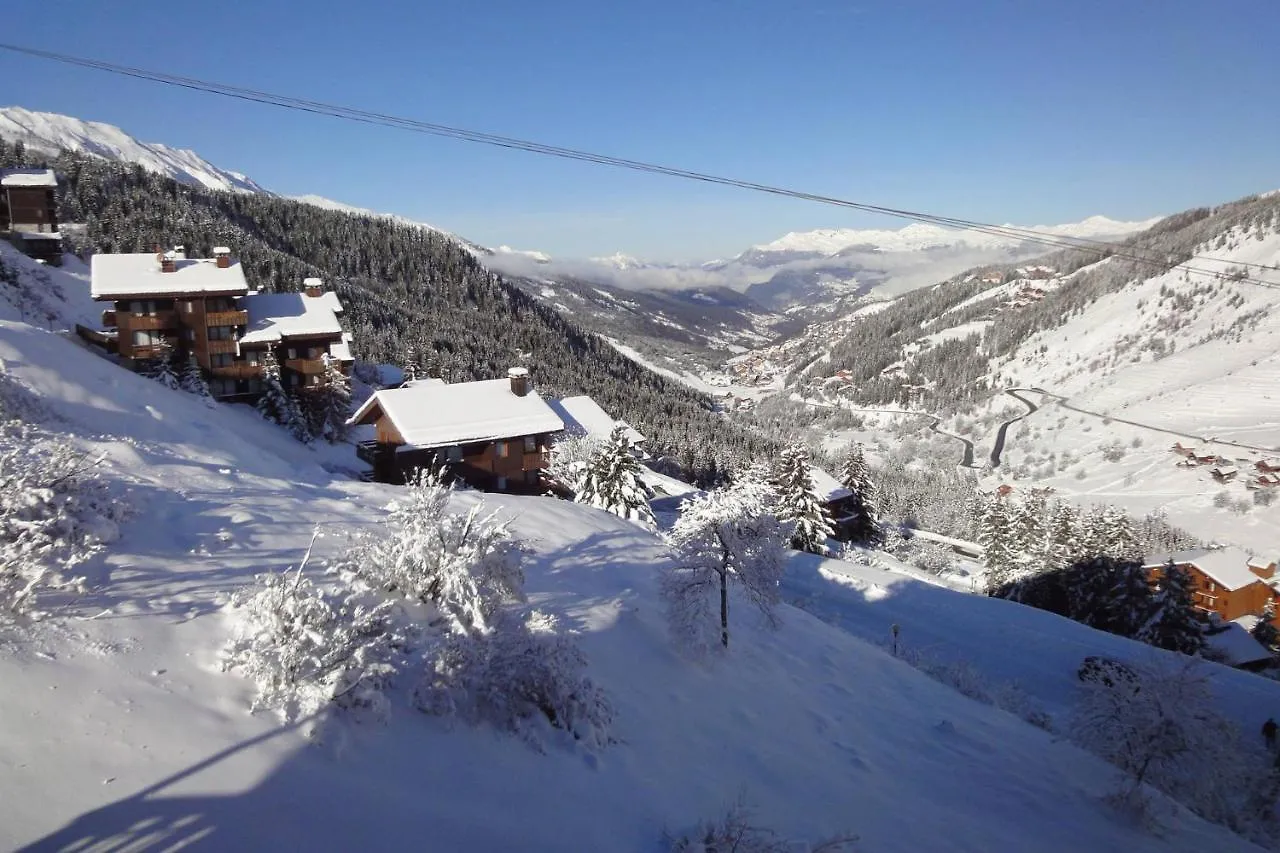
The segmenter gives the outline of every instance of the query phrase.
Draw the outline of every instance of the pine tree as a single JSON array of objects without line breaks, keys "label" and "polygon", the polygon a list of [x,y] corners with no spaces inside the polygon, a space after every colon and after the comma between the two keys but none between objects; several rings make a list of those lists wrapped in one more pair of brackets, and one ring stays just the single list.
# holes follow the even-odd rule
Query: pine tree
[{"label": "pine tree", "polygon": [[1108,545],[1111,539],[1108,530],[1109,519],[1106,506],[1095,505],[1081,516],[1078,540],[1079,544],[1079,555],[1087,557],[1106,555]]},{"label": "pine tree", "polygon": [[640,465],[631,451],[631,445],[624,427],[616,425],[609,438],[590,459],[583,473],[576,492],[576,502],[606,510],[622,517],[635,520],[652,529],[656,528],[656,522],[648,501],[651,492],[641,479]]},{"label": "pine tree", "polygon": [[202,370],[199,365],[194,354],[191,354],[179,380],[181,389],[186,392],[205,399],[207,404],[212,408],[215,404]]},{"label": "pine tree", "polygon": [[173,362],[174,356],[172,345],[163,339],[154,348],[154,354],[148,366],[147,374],[150,378],[171,389],[176,390],[180,388],[180,380],[174,370]]},{"label": "pine tree", "polygon": [[323,358],[325,369],[325,385],[319,396],[322,412],[320,433],[331,443],[345,441],[348,430],[346,423],[351,414],[351,391],[350,380],[342,370],[340,362],[326,353]]},{"label": "pine tree", "polygon": [[1048,533],[1046,516],[1047,510],[1047,493],[1041,489],[1032,489],[1025,493],[1023,499],[1017,503],[1012,514],[1013,559],[1018,568],[1019,579],[1038,574],[1048,569],[1046,558]]},{"label": "pine tree", "polygon": [[1276,617],[1276,608],[1274,599],[1268,599],[1251,632],[1254,639],[1262,646],[1270,651],[1275,652],[1280,645],[1280,629],[1276,628],[1274,621]]},{"label": "pine tree", "polygon": [[1130,516],[1122,508],[1112,506],[1102,508],[1101,515],[1103,527],[1103,553],[1121,559],[1139,559],[1144,557]]},{"label": "pine tree", "polygon": [[991,495],[986,504],[979,529],[979,543],[983,546],[986,575],[986,590],[988,595],[993,595],[1017,579],[1017,556],[1012,511],[1007,496],[996,492]]},{"label": "pine tree", "polygon": [[257,409],[264,418],[286,427],[297,438],[305,443],[310,441],[311,435],[303,412],[297,400],[286,392],[282,386],[280,368],[273,350],[268,347],[263,358],[263,392],[257,404]]},{"label": "pine tree", "polygon": [[1080,554],[1079,540],[1080,536],[1079,514],[1073,505],[1065,501],[1055,501],[1047,511],[1048,518],[1044,558],[1046,569],[1050,571],[1062,570],[1071,565]]},{"label": "pine tree", "polygon": [[1189,574],[1171,560],[1164,568],[1154,600],[1151,616],[1135,635],[1137,639],[1158,647],[1191,655],[1197,654],[1205,649],[1204,626],[1198,617],[1193,604],[1193,590]]},{"label": "pine tree", "polygon": [[877,519],[879,511],[877,490],[870,474],[861,443],[856,443],[851,446],[840,475],[842,484],[857,496],[863,509],[872,522]]},{"label": "pine tree", "polygon": [[832,521],[824,503],[813,482],[805,448],[800,445],[792,445],[783,451],[773,483],[778,496],[777,515],[780,521],[794,525],[790,546],[796,549],[822,555],[830,553],[826,541],[835,533]]}]

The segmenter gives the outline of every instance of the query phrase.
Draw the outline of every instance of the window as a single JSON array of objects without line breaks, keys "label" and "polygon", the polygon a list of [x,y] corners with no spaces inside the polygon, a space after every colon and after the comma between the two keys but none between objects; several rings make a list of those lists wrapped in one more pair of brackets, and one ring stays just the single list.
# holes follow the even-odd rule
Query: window
[{"label": "window", "polygon": [[195,338],[195,330],[190,328],[183,328],[181,332],[183,340],[190,342],[194,342]]},{"label": "window", "polygon": [[189,314],[193,312],[194,303],[189,300],[181,302],[181,311],[184,313]]},{"label": "window", "polygon": [[287,349],[287,359],[292,360],[297,359],[297,349],[292,347]]},{"label": "window", "polygon": [[133,332],[133,346],[138,347],[156,346],[162,342],[163,336],[159,330],[138,330]]},{"label": "window", "polygon": [[224,396],[231,395],[236,393],[236,384],[234,380],[216,378],[209,381],[210,393],[215,396]]},{"label": "window", "polygon": [[452,447],[446,448],[445,454],[447,462],[456,463],[462,460],[463,456],[461,447],[456,446]]},{"label": "window", "polygon": [[529,453],[536,452],[538,448],[537,436],[529,435],[524,437],[523,441],[524,447],[524,452]]},{"label": "window", "polygon": [[531,470],[524,471],[524,476],[526,484],[535,485],[539,482],[540,472],[536,469]]},{"label": "window", "polygon": [[322,377],[317,374],[313,374],[306,377],[306,384],[309,386],[319,386],[322,382]]},{"label": "window", "polygon": [[139,300],[131,303],[131,312],[140,315],[154,315],[157,311],[156,302],[153,300]]},{"label": "window", "polygon": [[244,353],[246,363],[250,366],[256,366],[260,365],[262,356],[260,352],[255,350],[251,350]]},{"label": "window", "polygon": [[509,442],[503,441],[496,442],[496,453],[499,458],[507,458],[509,454]]},{"label": "window", "polygon": [[497,477],[496,486],[497,490],[501,491],[505,491],[507,488],[508,482],[507,478],[503,476]]},{"label": "window", "polygon": [[1216,587],[1214,582],[1210,581],[1208,583],[1209,592],[1216,592]]},{"label": "window", "polygon": [[229,353],[210,354],[210,366],[214,368],[227,367],[231,367],[233,362],[233,356]]},{"label": "window", "polygon": [[228,326],[212,326],[208,328],[208,336],[209,340],[230,340],[234,339],[234,327]]}]

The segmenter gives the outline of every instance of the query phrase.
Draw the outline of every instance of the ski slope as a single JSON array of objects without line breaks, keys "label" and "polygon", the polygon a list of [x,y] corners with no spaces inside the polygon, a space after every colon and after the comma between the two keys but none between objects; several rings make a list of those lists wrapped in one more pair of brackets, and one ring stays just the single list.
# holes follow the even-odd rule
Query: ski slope
[{"label": "ski slope", "polygon": [[[495,731],[449,725],[398,705],[386,726],[321,725],[319,744],[266,715],[248,715],[249,684],[216,664],[231,627],[219,609],[229,593],[258,572],[294,566],[317,528],[316,564],[342,547],[342,532],[377,520],[395,488],[357,482],[242,407],[205,408],[201,401],[126,372],[60,334],[0,320],[0,357],[7,372],[46,401],[67,439],[106,454],[105,470],[134,512],[118,541],[86,568],[93,588],[25,636],[9,630],[0,649],[0,768],[0,847],[39,850],[658,850],[664,831],[684,832],[741,798],[754,805],[759,821],[798,839],[851,830],[866,851],[1247,850],[1248,844],[1173,807],[1161,835],[1119,818],[1100,802],[1113,776],[1102,762],[1010,714],[970,700],[868,642],[898,618],[914,643],[924,621],[949,612],[933,631],[933,646],[949,643],[983,668],[1027,654],[1021,664],[992,675],[1027,674],[1066,702],[1075,653],[1118,643],[1048,615],[1004,605],[1018,616],[1002,632],[995,601],[911,584],[874,595],[832,586],[818,590],[848,612],[840,626],[785,605],[773,631],[735,601],[732,648],[725,660],[689,663],[669,646],[655,576],[668,557],[658,537],[610,515],[553,499],[488,496],[532,551],[526,570],[529,598],[579,634],[591,673],[616,705],[616,744],[597,754],[554,743],[544,755]],[[1230,706],[1275,704],[1271,683],[1223,676]],[[797,583],[812,582],[814,559],[795,557]],[[1032,655],[1056,640],[1065,648],[1044,660]],[[1031,635],[1041,638],[1029,650],[1016,641]]]}]

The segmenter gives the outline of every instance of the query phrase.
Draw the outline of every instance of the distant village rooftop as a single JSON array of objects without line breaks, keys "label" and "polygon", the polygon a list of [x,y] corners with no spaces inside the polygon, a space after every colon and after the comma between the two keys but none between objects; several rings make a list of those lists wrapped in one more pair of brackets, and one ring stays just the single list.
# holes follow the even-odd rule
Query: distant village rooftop
[{"label": "distant village rooftop", "polygon": [[449,384],[439,383],[416,383],[404,388],[381,390],[374,393],[348,421],[349,425],[372,423],[384,414],[404,441],[401,450],[429,449],[559,431],[565,427],[563,421],[535,391],[527,390],[523,395],[515,393],[511,378]]},{"label": "distant village rooftop", "polygon": [[39,187],[54,188],[58,185],[53,169],[19,168],[0,170],[0,186],[6,187],[41,188]]},{"label": "distant village rooftop", "polygon": [[1197,549],[1149,557],[1142,567],[1148,570],[1166,565],[1171,561],[1179,565],[1193,565],[1210,578],[1220,584],[1229,591],[1240,589],[1260,580],[1260,576],[1250,569],[1251,556],[1238,548],[1227,547],[1215,549]]},{"label": "distant village rooftop", "polygon": [[183,252],[174,250],[162,253],[97,254],[91,261],[91,295],[96,300],[114,300],[127,298],[181,295],[246,295],[249,289],[240,262],[222,255],[217,259],[188,259]]},{"label": "distant village rooftop", "polygon": [[241,338],[241,344],[277,342],[285,338],[342,334],[338,316],[344,310],[336,293],[329,291],[316,296],[300,292],[284,293],[249,293],[241,302],[248,314],[247,330]]}]

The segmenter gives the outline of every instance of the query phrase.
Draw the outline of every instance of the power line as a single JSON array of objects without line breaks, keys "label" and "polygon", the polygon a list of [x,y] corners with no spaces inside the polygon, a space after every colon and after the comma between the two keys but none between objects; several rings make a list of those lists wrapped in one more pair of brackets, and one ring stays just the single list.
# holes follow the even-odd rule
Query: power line
[{"label": "power line", "polygon": [[[1172,260],[1150,249],[1092,239],[1051,234],[1013,226],[997,225],[848,200],[673,167],[622,158],[349,107],[126,66],[0,42],[0,49],[66,64],[287,109],[509,149],[748,190],[996,236],[1057,248],[1104,252],[1113,256],[1157,267]],[[1195,267],[1186,261],[1171,266],[1210,277],[1269,287],[1280,287],[1280,283],[1266,281],[1255,277]],[[1235,268],[1274,269],[1265,265],[1242,261],[1231,264]],[[1219,259],[1195,255],[1188,259],[1225,263]]]}]

